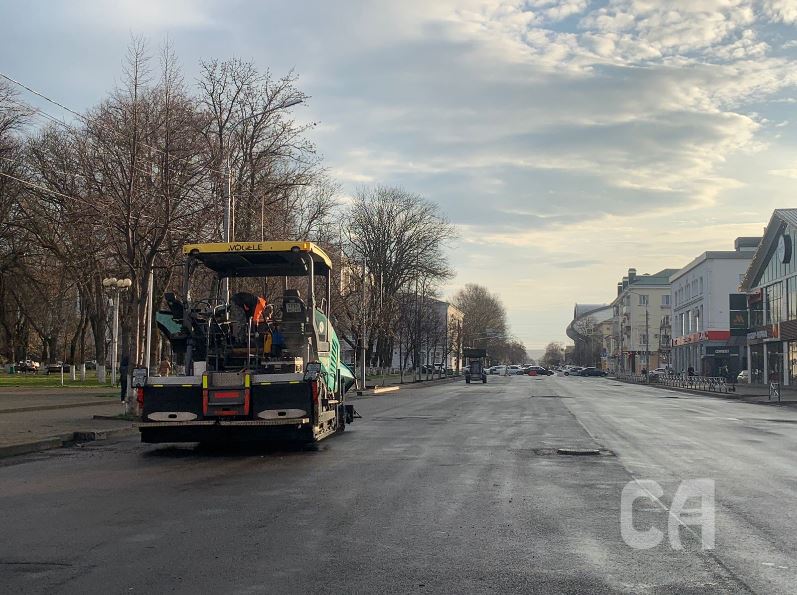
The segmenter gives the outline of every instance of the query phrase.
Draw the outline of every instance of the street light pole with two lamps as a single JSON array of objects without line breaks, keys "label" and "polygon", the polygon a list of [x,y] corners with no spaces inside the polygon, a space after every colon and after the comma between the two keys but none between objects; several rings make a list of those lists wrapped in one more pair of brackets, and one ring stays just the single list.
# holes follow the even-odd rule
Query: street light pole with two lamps
[{"label": "street light pole with two lamps", "polygon": [[128,290],[132,284],[132,280],[128,278],[118,279],[114,277],[110,277],[102,280],[103,287],[112,294],[113,312],[112,341],[111,368],[111,383],[115,386],[117,381],[116,374],[118,349],[119,319],[119,300],[120,292]]}]

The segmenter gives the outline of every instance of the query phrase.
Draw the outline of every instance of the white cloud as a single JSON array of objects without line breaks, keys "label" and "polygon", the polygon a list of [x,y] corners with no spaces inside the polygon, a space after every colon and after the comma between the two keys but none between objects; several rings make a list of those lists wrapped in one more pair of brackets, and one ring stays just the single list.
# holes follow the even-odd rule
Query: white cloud
[{"label": "white cloud", "polygon": [[797,22],[797,4],[792,0],[762,0],[764,14],[773,21],[780,22],[787,24],[793,24]]},{"label": "white cloud", "polygon": [[209,3],[189,0],[116,0],[112,2],[106,2],[95,0],[80,0],[71,4],[74,13],[81,21],[131,32],[139,32],[155,29],[165,31],[176,28],[202,28],[213,24],[209,12]]},{"label": "white cloud", "polygon": [[[768,217],[767,210],[789,199],[786,178],[796,177],[797,150],[790,126],[785,126],[797,83],[794,42],[785,41],[797,20],[796,3],[773,0],[450,0],[391,3],[333,2],[267,3],[239,0],[233,9],[221,2],[95,2],[61,5],[71,28],[99,57],[107,56],[111,36],[116,56],[123,55],[127,31],[157,36],[174,31],[182,63],[195,64],[199,57],[241,55],[280,72],[295,65],[302,88],[311,95],[307,117],[325,123],[313,132],[326,163],[349,195],[361,184],[394,182],[438,201],[463,232],[455,260],[469,262],[455,282],[483,281],[504,295],[512,318],[530,345],[562,336],[573,301],[602,301],[611,296],[614,281],[629,265],[650,271],[687,262],[706,247],[729,247],[734,235],[753,234]],[[33,18],[23,37],[31,51],[20,55],[11,41],[0,40],[0,52],[35,62],[25,67],[59,64],[51,52],[35,53],[50,38]],[[518,288],[519,277],[502,272],[512,257],[526,262],[546,295],[532,295]],[[63,41],[65,63],[81,63],[81,76],[97,76],[90,56],[69,53],[70,44]],[[560,268],[588,260],[601,262],[564,277]]]},{"label": "white cloud", "polygon": [[769,173],[776,176],[785,177],[793,179],[797,179],[797,167],[793,168],[769,170]]}]

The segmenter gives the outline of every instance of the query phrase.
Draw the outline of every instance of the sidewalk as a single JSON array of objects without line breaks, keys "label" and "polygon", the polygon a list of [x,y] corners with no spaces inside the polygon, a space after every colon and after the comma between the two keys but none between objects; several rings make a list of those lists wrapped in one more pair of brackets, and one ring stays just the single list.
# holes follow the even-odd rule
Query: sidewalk
[{"label": "sidewalk", "polygon": [[[781,399],[779,404],[777,398],[769,399],[769,386],[752,384],[754,385],[741,384],[731,385],[737,390],[727,393],[665,386],[656,383],[645,385],[641,385],[660,389],[693,394],[712,396],[756,404],[771,405],[781,405],[793,407],[797,407],[797,388],[793,387],[781,387]],[[617,379],[612,377],[612,381],[625,382]]]},{"label": "sidewalk", "polygon": [[437,378],[413,382],[409,381],[402,383],[386,383],[384,386],[378,383],[374,384],[369,383],[365,389],[360,389],[352,388],[347,394],[347,399],[354,399],[374,396],[387,393],[410,390],[429,387],[440,384],[446,384],[458,381],[464,382],[464,376],[455,376],[453,377]]},{"label": "sidewalk", "polygon": [[78,442],[104,439],[134,433],[132,422],[119,419],[94,419],[95,416],[110,418],[122,413],[122,405],[118,396],[109,394],[112,389],[101,387],[81,390],[56,388],[0,388],[0,458],[55,448]]}]

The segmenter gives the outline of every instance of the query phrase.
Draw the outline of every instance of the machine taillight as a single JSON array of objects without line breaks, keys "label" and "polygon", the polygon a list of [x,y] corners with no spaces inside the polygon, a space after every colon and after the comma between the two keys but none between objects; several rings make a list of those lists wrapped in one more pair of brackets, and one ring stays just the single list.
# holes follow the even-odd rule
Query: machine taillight
[{"label": "machine taillight", "polygon": [[319,392],[318,381],[314,380],[310,382],[312,394],[312,401],[314,404],[318,404],[319,398]]},{"label": "machine taillight", "polygon": [[140,410],[143,410],[144,404],[144,388],[139,386],[136,390],[136,399]]}]

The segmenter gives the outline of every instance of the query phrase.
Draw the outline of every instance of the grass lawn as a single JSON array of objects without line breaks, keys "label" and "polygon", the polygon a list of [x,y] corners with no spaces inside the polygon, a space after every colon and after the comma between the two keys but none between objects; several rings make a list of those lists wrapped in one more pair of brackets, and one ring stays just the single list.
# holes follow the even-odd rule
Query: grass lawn
[{"label": "grass lawn", "polygon": [[[42,375],[29,373],[15,374],[6,374],[4,373],[0,375],[0,387],[34,387],[38,388],[47,387],[61,387],[61,375],[57,373],[46,375]],[[69,373],[64,373],[64,387],[83,388],[89,387],[90,388],[101,386],[97,383],[96,372],[87,372],[86,381],[77,380],[71,381]],[[105,384],[110,388],[110,383]]]}]

